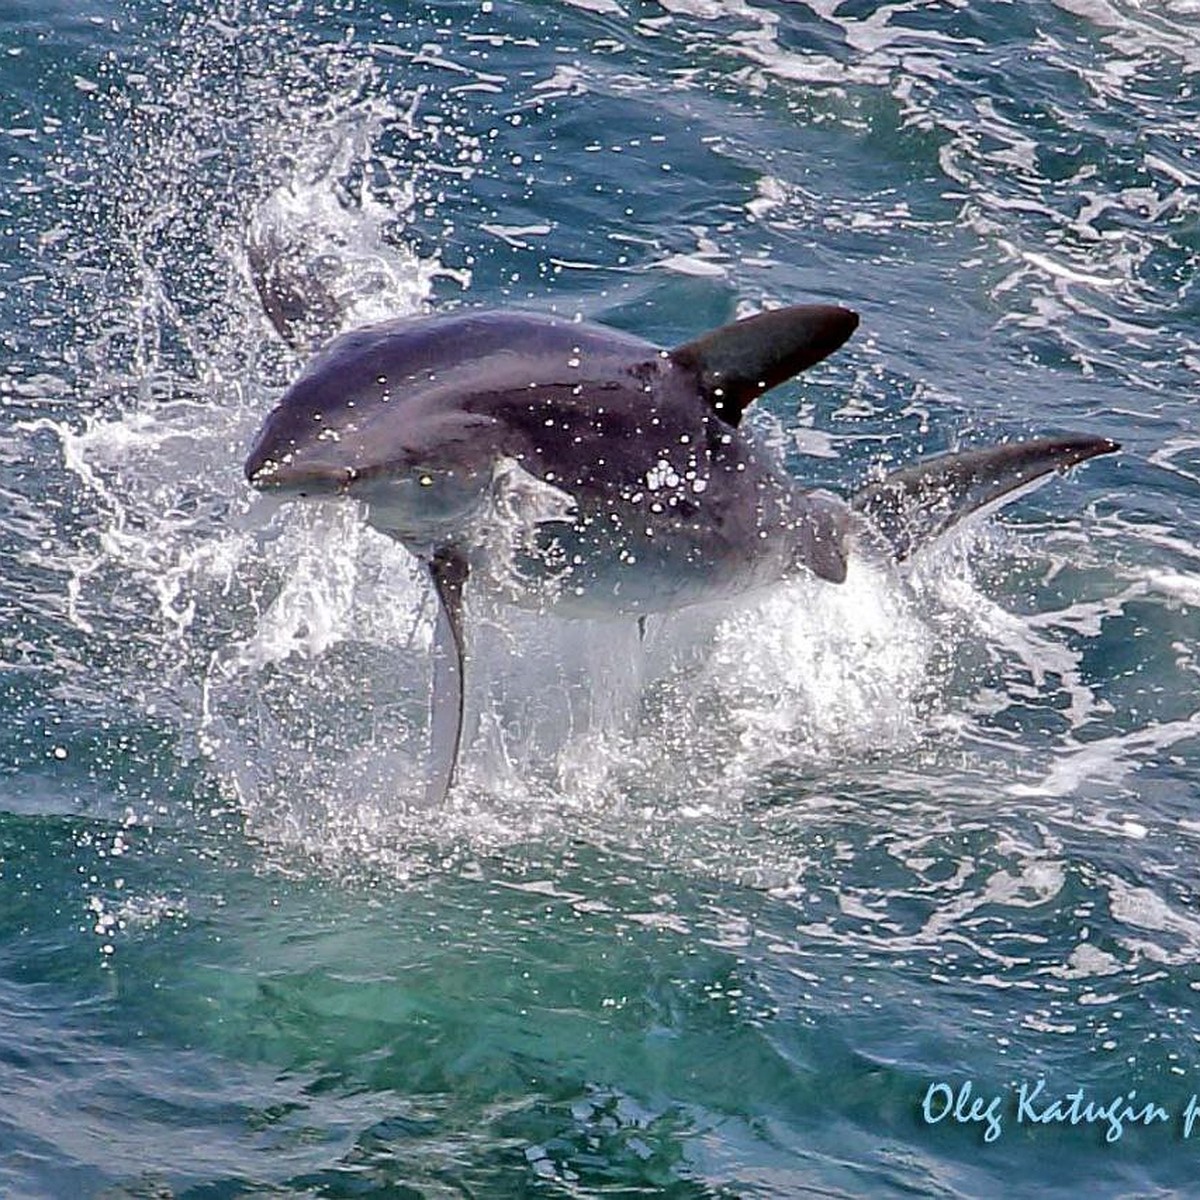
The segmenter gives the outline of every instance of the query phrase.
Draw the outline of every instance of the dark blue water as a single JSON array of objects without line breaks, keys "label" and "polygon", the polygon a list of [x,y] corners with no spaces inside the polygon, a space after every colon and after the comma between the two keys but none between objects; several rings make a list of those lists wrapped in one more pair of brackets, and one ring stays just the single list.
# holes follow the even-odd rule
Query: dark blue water
[{"label": "dark blue water", "polygon": [[[1200,845],[1200,454],[1196,270],[1200,252],[1200,12],[1189,0],[930,3],[596,0],[402,4],[8,2],[0,19],[0,1194],[27,1197],[1145,1195],[1192,1190],[1200,1144],[1188,1107],[1200,1087],[1197,849]],[[267,238],[337,298],[349,321],[478,303],[584,315],[672,344],[764,305],[829,299],[863,314],[851,346],[763,403],[752,424],[801,477],[848,491],[876,465],[957,446],[1068,430],[1119,438],[1124,447],[934,548],[901,573],[859,564],[843,587],[807,583],[632,629],[499,613],[480,624],[470,703],[477,716],[460,788],[438,812],[418,804],[432,607],[414,565],[348,508],[270,510],[243,485],[239,464],[262,417],[300,366],[257,307],[246,247]]]}]

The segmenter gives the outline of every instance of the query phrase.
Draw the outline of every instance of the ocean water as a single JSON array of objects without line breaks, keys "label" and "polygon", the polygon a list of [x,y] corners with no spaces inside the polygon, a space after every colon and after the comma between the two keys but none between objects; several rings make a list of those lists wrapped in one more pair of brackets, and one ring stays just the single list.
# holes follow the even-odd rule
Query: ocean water
[{"label": "ocean water", "polygon": [[[1194,410],[1200,373],[1200,8],[1191,0],[432,0],[428,2],[5,0],[0,6],[0,1188],[3,1197],[442,1197],[1149,1196],[1192,1192],[1200,1158],[1200,899],[1200,430]],[[419,803],[432,604],[414,564],[348,507],[273,506],[249,492],[240,465],[260,420],[301,365],[261,314],[246,256],[259,243],[321,281],[344,322],[472,305],[524,307],[600,320],[671,345],[763,305],[828,299],[855,307],[863,325],[843,352],[762,401],[751,423],[799,477],[847,491],[878,467],[947,448],[1070,430],[1118,438],[1124,447],[933,547],[902,572],[857,564],[843,588],[803,583],[651,621],[644,643],[626,626],[479,613],[463,785],[437,810]]]}]

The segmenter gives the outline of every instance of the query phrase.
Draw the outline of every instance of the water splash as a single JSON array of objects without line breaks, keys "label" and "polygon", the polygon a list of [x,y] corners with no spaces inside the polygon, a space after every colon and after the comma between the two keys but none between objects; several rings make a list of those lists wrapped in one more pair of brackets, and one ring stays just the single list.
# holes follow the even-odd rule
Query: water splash
[{"label": "water splash", "polygon": [[[100,333],[90,369],[110,393],[85,423],[50,418],[27,426],[29,436],[54,436],[91,518],[59,562],[75,632],[125,643],[96,684],[172,715],[181,745],[265,835],[347,856],[388,853],[429,830],[429,815],[413,801],[422,772],[432,603],[413,561],[365,527],[353,507],[274,509],[248,499],[237,466],[255,425],[299,360],[274,338],[253,291],[266,253],[285,285],[329,302],[309,307],[315,323],[293,330],[300,345],[354,323],[423,308],[446,273],[436,252],[420,253],[407,218],[438,207],[430,177],[485,167],[486,138],[453,124],[450,91],[389,92],[378,45],[314,44],[281,36],[280,18],[256,14],[233,26],[196,18],[161,70],[173,80],[168,105],[128,110],[140,159],[166,164],[153,179],[141,168],[111,198],[127,269],[105,312],[132,307],[119,335]],[[1062,694],[1069,729],[1092,729],[1101,709],[1080,668],[1082,648],[1063,637],[1120,610],[1120,601],[1032,620],[984,599],[965,546],[988,545],[968,540],[943,549],[905,576],[858,564],[843,589],[802,583],[741,602],[654,620],[644,644],[632,626],[561,622],[479,605],[475,625],[465,782],[444,831],[490,844],[583,827],[604,841],[634,812],[650,823],[702,820],[726,830],[775,778],[817,779],[883,762],[890,771],[940,737],[944,753],[997,754],[1015,708]],[[933,33],[905,27],[905,7],[862,22],[828,11],[859,58],[824,81],[885,89],[939,45]],[[781,55],[778,17],[749,3],[716,15],[703,4],[669,5],[668,19],[734,30],[719,51],[770,66]],[[790,232],[809,226],[821,203],[790,178],[766,174],[747,208],[753,220]],[[388,54],[493,89],[496,78],[436,47]],[[880,370],[859,371],[839,420],[882,419]],[[212,80],[237,59],[254,103],[207,104]],[[926,433],[932,408],[953,402],[923,384],[904,399]],[[238,188],[212,178],[213,147],[238,145]],[[884,230],[918,219],[889,202],[856,227]],[[858,434],[821,435],[822,462],[837,468]],[[1028,139],[1013,127],[1008,167],[1037,171]],[[1022,750],[1029,763],[1016,788],[1045,773],[1052,742]],[[736,261],[701,225],[688,226],[703,257]],[[549,224],[491,221],[503,235],[550,234]],[[907,92],[906,105],[938,117],[934,94]],[[649,827],[635,814],[628,837],[640,846]],[[968,148],[966,126],[934,120]],[[186,252],[170,230],[187,213]],[[608,79],[610,95],[645,85]],[[267,24],[264,55],[249,47]],[[651,244],[646,270],[665,261]]]}]

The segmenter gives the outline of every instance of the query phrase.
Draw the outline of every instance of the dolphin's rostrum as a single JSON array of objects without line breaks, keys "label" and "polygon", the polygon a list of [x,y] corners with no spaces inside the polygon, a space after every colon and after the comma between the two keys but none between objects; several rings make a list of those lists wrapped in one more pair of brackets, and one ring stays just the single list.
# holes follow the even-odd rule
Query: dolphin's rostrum
[{"label": "dolphin's rostrum", "polygon": [[516,603],[576,615],[644,615],[745,592],[806,572],[840,584],[853,545],[875,542],[900,559],[966,515],[1066,467],[1118,448],[1105,438],[1066,436],[945,455],[906,467],[842,500],[828,491],[803,489],[738,430],[743,411],[757,396],[834,352],[855,330],[859,317],[845,308],[817,304],[768,311],[718,329],[669,352],[615,329],[529,313],[484,311],[387,321],[341,335],[313,360],[268,418],[245,465],[247,477],[256,488],[304,496],[347,494],[365,502],[370,523],[401,542],[425,563],[440,601],[431,722],[434,774],[428,793],[439,798],[452,783],[462,724],[465,589],[485,587]]}]

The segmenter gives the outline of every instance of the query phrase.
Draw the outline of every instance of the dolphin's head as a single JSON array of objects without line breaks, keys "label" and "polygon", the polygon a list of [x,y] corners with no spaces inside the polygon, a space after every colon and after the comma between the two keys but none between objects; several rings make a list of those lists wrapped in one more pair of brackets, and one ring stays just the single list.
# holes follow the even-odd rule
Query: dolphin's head
[{"label": "dolphin's head", "polygon": [[457,370],[440,321],[401,318],[358,329],[333,340],[284,394],[265,422],[245,463],[246,478],[258,489],[299,494],[341,493],[370,480],[409,474],[473,473],[491,462],[487,433],[493,422],[445,400],[445,394],[455,392]]},{"label": "dolphin's head", "polygon": [[246,474],[253,486],[262,491],[303,498],[346,496],[366,504],[369,523],[423,556],[440,544],[453,544],[478,511],[487,494],[492,477],[492,462],[450,461],[444,451],[425,462],[419,453],[388,435],[388,428],[378,429],[379,421],[366,420],[360,425],[348,418],[321,420],[316,433],[294,420],[296,413],[280,407],[271,415],[247,461]]},{"label": "dolphin's head", "polygon": [[386,360],[386,327],[371,326],[340,337],[318,356],[283,396],[262,427],[245,464],[246,478],[257,489],[305,495],[320,495],[343,491],[362,474],[383,469],[390,460],[403,460],[403,448],[395,438],[379,438],[380,411],[392,402],[395,385],[395,364]]},{"label": "dolphin's head", "polygon": [[469,362],[470,343],[448,346],[443,321],[401,319],[363,328],[337,338],[297,379],[267,418],[245,462],[245,475],[256,489],[285,496],[310,497],[346,495],[366,503],[371,524],[422,553],[429,546],[451,540],[477,510],[490,485],[498,448],[496,421],[487,414],[470,411],[452,400],[462,389],[462,364],[454,359],[454,352]]},{"label": "dolphin's head", "polygon": [[497,397],[504,394],[520,396],[534,383],[559,379],[566,387],[579,381],[581,360],[654,358],[658,351],[630,335],[584,327],[557,318],[532,314],[482,312],[434,317],[394,319],[355,330],[335,339],[288,389],[263,426],[245,465],[247,479],[258,489],[317,494],[341,491],[367,477],[417,470],[433,473],[488,471],[498,456],[512,451],[504,442]]}]

